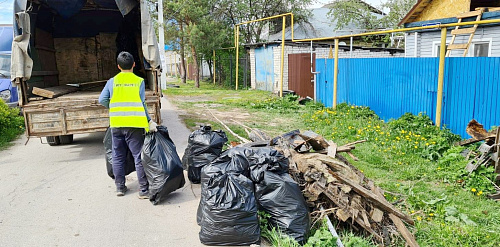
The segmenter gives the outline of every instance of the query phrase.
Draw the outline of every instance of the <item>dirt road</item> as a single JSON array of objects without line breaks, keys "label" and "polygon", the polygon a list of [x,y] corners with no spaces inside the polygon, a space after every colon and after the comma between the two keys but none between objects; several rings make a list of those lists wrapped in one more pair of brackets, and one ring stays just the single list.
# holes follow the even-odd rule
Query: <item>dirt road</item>
[{"label": "dirt road", "polygon": [[[135,173],[127,176],[127,185],[130,189],[124,197],[116,197],[114,182],[106,175],[103,145],[103,132],[85,135],[76,135],[74,144],[70,145],[52,147],[46,144],[41,144],[39,139],[33,137],[25,147],[26,137],[20,138],[13,147],[0,152],[0,246],[187,246],[191,247],[202,246],[198,237],[199,228],[196,222],[196,212],[199,200],[200,188],[193,185],[193,192],[188,180],[185,187],[173,193],[160,205],[154,206],[147,200],[137,199],[138,185]],[[162,111],[163,124],[167,126],[181,156],[186,146],[189,132],[179,120],[175,111],[169,102],[164,99]]]}]

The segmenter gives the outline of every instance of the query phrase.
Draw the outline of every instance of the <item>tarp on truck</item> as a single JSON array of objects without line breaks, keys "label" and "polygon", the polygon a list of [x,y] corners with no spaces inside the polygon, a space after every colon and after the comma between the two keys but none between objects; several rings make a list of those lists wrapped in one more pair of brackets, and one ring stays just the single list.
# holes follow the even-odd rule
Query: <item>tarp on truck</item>
[{"label": "tarp on truck", "polygon": [[[31,33],[31,27],[30,18],[28,13],[30,6],[30,2],[26,0],[14,0],[14,40],[12,44],[12,54],[11,79],[20,78],[24,80],[30,79],[33,65],[33,61],[30,57],[28,52]],[[123,16],[129,13],[139,4],[141,16],[141,34],[142,52],[145,60],[152,68],[159,69],[161,64],[159,51],[154,28],[149,11],[147,0],[94,0],[93,3],[103,9],[118,9]],[[47,5],[55,12],[64,19],[68,19],[80,12],[87,2],[86,0],[40,0],[43,4]],[[107,23],[103,23],[105,26]]]}]

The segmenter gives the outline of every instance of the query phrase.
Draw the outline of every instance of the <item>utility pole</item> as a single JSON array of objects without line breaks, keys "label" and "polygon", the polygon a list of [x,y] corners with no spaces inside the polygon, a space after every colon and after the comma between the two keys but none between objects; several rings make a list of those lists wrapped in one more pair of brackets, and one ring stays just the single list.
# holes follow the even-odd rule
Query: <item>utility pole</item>
[{"label": "utility pole", "polygon": [[160,55],[162,68],[161,77],[161,87],[162,89],[166,89],[166,71],[167,65],[166,67],[165,50],[164,32],[163,7],[163,2],[162,0],[158,0],[158,15],[159,31],[158,29],[159,37]]}]

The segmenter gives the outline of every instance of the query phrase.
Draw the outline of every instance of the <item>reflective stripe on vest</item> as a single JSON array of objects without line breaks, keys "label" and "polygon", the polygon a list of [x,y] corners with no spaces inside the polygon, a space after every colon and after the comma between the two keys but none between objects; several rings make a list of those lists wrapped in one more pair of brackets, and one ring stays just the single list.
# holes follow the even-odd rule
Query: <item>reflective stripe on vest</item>
[{"label": "reflective stripe on vest", "polygon": [[110,108],[109,112],[110,120],[110,127],[126,127],[143,128],[147,131],[149,131],[149,127],[143,103],[140,97],[140,87],[143,79],[130,72],[121,72],[114,77],[113,82],[113,94],[110,100]]}]

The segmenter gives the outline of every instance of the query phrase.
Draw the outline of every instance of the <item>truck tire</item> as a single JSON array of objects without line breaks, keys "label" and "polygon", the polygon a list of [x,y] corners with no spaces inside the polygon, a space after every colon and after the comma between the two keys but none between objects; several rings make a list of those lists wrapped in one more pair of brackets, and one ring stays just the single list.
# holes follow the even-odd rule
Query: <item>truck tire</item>
[{"label": "truck tire", "polygon": [[60,144],[67,145],[67,144],[71,144],[73,141],[73,135],[61,135],[60,137],[59,135]]},{"label": "truck tire", "polygon": [[46,139],[47,139],[47,143],[51,146],[56,146],[60,144],[60,141],[59,136],[47,136]]}]

